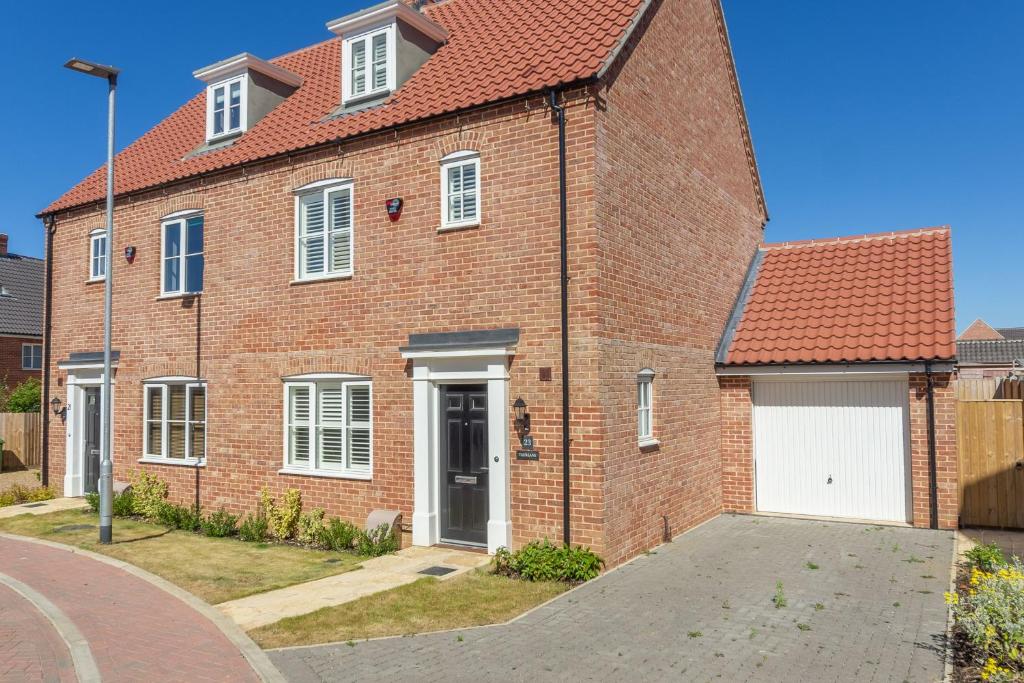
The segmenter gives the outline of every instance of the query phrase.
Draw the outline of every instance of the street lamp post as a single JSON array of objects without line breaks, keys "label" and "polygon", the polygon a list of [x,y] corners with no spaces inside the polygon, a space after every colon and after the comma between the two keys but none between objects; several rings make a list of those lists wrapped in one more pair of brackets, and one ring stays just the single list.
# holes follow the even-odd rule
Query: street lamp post
[{"label": "street lamp post", "polygon": [[100,439],[101,443],[101,454],[99,488],[100,502],[100,543],[109,544],[112,540],[113,468],[111,454],[111,340],[113,252],[114,234],[113,212],[114,204],[114,154],[115,102],[117,79],[120,69],[79,59],[71,59],[63,66],[77,72],[106,79],[108,83],[108,120],[107,143],[106,214],[104,324],[103,381],[101,400],[102,424]]}]

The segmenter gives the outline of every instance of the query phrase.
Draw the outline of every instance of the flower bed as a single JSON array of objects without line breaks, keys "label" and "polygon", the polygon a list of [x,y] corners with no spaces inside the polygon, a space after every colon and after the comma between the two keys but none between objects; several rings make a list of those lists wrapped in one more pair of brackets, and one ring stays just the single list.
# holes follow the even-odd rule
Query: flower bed
[{"label": "flower bed", "polygon": [[962,567],[958,577],[957,591],[946,594],[946,601],[950,606],[953,622],[953,640],[957,669],[957,679],[963,681],[987,681],[993,683],[1024,681],[1024,566],[1018,558],[1005,559],[997,547],[991,544],[978,546],[967,553],[967,561]]}]

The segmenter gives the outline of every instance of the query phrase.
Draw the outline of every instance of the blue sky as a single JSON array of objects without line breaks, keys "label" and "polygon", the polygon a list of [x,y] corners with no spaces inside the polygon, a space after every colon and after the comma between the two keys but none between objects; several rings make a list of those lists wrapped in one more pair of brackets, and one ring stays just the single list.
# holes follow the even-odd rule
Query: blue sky
[{"label": "blue sky", "polygon": [[[1020,198],[1024,197],[1024,50],[1019,49],[1019,27],[1024,24],[1024,3],[1014,0],[968,3],[961,0],[842,1],[836,0],[725,0],[724,4],[771,216],[766,238],[775,241],[945,224],[954,228],[955,278],[959,329],[981,316],[996,326],[1024,325],[1017,289],[1024,233]],[[290,2],[251,0],[240,13],[236,4],[181,1],[167,5],[111,0],[97,5],[67,2],[9,3],[0,27],[0,52],[8,77],[8,99],[0,111],[0,130],[6,131],[0,177],[0,230],[10,233],[12,252],[42,255],[42,230],[34,213],[104,161],[104,83],[60,68],[73,55],[122,67],[118,127],[120,149],[200,90],[192,70],[244,50],[269,58],[329,37],[323,22],[371,2]]]}]

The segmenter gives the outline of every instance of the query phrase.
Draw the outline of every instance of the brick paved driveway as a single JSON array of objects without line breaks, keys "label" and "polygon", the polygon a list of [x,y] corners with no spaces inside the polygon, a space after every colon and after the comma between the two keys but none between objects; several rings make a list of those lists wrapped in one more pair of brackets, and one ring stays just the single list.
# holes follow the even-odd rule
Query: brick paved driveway
[{"label": "brick paved driveway", "polygon": [[[508,625],[369,642],[271,651],[271,658],[289,679],[298,682],[328,680],[517,680],[856,681],[938,681],[943,677],[944,591],[948,586],[954,536],[949,532],[777,518],[726,515],[716,519],[617,570]],[[781,580],[787,605],[777,609],[771,601]]]},{"label": "brick paved driveway", "polygon": [[72,661],[72,649],[91,665],[91,673],[105,681],[251,681],[260,680],[239,649],[214,623],[183,601],[151,583],[120,568],[70,550],[0,536],[0,681],[74,681],[76,674],[90,673],[89,668],[77,669]]}]

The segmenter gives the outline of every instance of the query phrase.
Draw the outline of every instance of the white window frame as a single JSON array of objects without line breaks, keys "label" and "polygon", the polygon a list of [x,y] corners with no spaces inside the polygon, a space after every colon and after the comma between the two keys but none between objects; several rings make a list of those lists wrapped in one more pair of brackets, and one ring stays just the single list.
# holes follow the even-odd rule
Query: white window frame
[{"label": "white window frame", "polygon": [[[189,296],[203,293],[202,289],[195,291],[191,291],[186,288],[187,278],[187,256],[199,254],[203,254],[204,266],[204,287],[205,285],[205,261],[206,229],[204,212],[200,210],[190,210],[168,215],[161,220],[160,237],[160,296],[165,297]],[[203,250],[198,252],[188,252],[187,225],[188,220],[196,217],[203,217]],[[166,231],[170,225],[181,224],[179,253],[176,257],[167,257],[166,252]],[[175,290],[165,290],[166,280],[166,263],[171,258],[179,260],[179,288]]]},{"label": "white window frame", "polygon": [[[445,156],[441,161],[440,184],[441,212],[441,230],[454,229],[481,225],[482,193],[482,185],[480,173],[480,156],[478,152],[468,150],[453,153]],[[452,220],[449,211],[448,175],[451,169],[473,164],[475,171],[476,182],[475,193],[475,217],[468,219]]]},{"label": "white window frame", "polygon": [[[23,370],[41,370],[43,362],[43,347],[42,343],[22,343],[22,360],[21,364]],[[36,356],[36,349],[38,351],[39,367],[33,367],[30,360],[34,360]],[[25,354],[27,348],[32,350],[29,353],[30,365],[25,365]]]},{"label": "white window frame", "polygon": [[[247,113],[248,76],[244,74],[235,77],[207,85],[206,100],[207,140],[212,141],[247,131],[248,118]],[[235,128],[230,128],[230,86],[236,83],[240,84],[239,126]],[[218,133],[214,133],[215,103],[215,91],[221,88],[225,90],[224,120],[224,129]]]},{"label": "white window frame", "polygon": [[[331,179],[308,184],[295,190],[294,209],[294,236],[293,240],[294,258],[294,282],[301,282],[350,277],[354,274],[355,257],[354,252],[356,227],[355,222],[355,206],[354,183],[351,179]],[[324,272],[309,274],[304,272],[302,241],[302,208],[303,198],[320,194],[324,208],[324,227],[323,236]],[[331,270],[329,257],[330,241],[330,197],[334,192],[348,190],[350,199],[349,234],[349,267],[344,270]]]},{"label": "white window frame", "polygon": [[[396,36],[395,25],[393,22],[358,34],[345,37],[343,44],[342,72],[343,104],[386,95],[395,90],[396,86]],[[376,88],[372,87],[373,66],[372,61],[372,47],[374,36],[386,35],[386,86]],[[357,93],[353,91],[352,58],[354,44],[362,43],[364,47],[365,63],[365,77],[366,89]]]},{"label": "white window frame", "polygon": [[[209,394],[206,382],[192,378],[168,378],[156,380],[148,380],[143,383],[142,461],[189,465],[205,465],[209,441]],[[171,386],[184,387],[185,393],[184,434],[185,458],[173,458],[169,456],[169,425],[173,422],[169,418],[170,405],[169,395]],[[202,389],[205,395],[204,402],[204,418],[202,422],[204,434],[203,453],[198,455],[192,453],[192,434],[195,424],[200,421],[190,420],[193,395],[196,389]],[[150,443],[148,426],[151,421],[159,421],[161,425],[161,442],[158,450],[154,449]],[[161,415],[157,418],[150,415],[149,395],[151,391],[161,391]]]},{"label": "white window frame", "polygon": [[[88,280],[91,282],[105,280],[106,276],[106,232],[105,228],[98,228],[91,231],[89,237],[89,276]],[[96,249],[96,243],[102,241],[102,247],[100,252],[97,256]],[[97,262],[102,266],[102,272],[98,273]]]},{"label": "white window frame", "polygon": [[[373,452],[374,432],[372,380],[344,375],[319,374],[285,379],[283,385],[282,421],[283,429],[283,465],[279,473],[365,480],[373,479]],[[340,385],[343,397],[342,412],[343,416],[341,428],[342,462],[340,467],[323,467],[320,462],[320,424],[319,413],[321,387]],[[370,421],[366,423],[361,423],[355,428],[368,430],[369,446],[369,456],[367,467],[352,467],[349,461],[348,430],[353,427],[348,421],[350,388],[363,385],[368,391]],[[309,431],[308,461],[306,465],[290,462],[290,409],[289,396],[291,388],[307,388],[310,393],[310,418],[307,426]]]},{"label": "white window frame", "polygon": [[[655,436],[653,383],[655,372],[649,368],[645,368],[637,374],[636,382],[637,386],[637,402],[636,400],[638,442],[641,447],[655,445],[659,443]],[[646,412],[646,433],[644,428]]]}]

